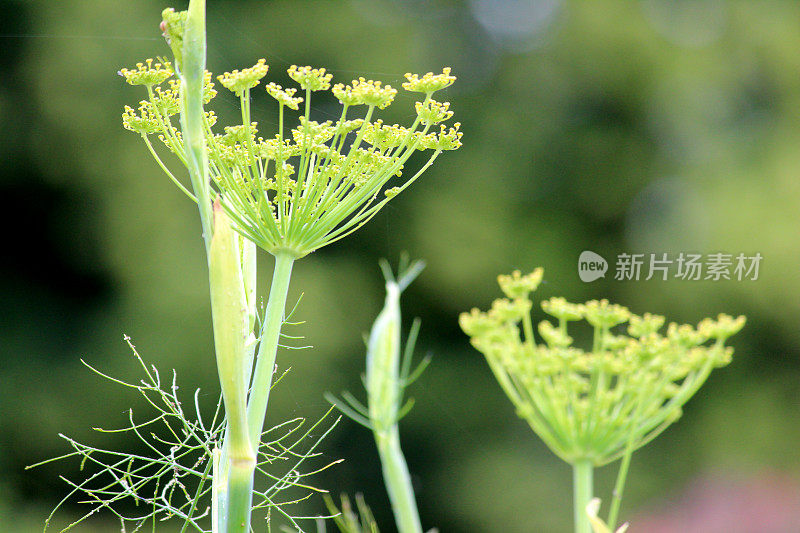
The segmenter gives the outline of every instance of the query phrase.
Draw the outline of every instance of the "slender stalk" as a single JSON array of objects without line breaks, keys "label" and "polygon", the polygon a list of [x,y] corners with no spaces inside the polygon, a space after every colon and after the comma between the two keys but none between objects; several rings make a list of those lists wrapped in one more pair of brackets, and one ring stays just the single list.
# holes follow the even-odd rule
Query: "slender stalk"
[{"label": "slender stalk", "polygon": [[611,531],[615,530],[622,498],[625,484],[632,456],[635,449],[637,430],[639,427],[639,421],[646,402],[640,401],[632,418],[631,427],[630,431],[613,491],[608,520],[607,523]]},{"label": "slender stalk", "polygon": [[383,472],[383,476],[389,496],[399,533],[422,533],[422,527],[420,521],[412,485],[408,468],[400,446],[399,431],[398,425],[394,424],[389,430],[382,432],[374,432]]},{"label": "slender stalk", "polygon": [[577,460],[573,465],[574,513],[575,529],[575,533],[591,533],[591,528],[587,513],[586,508],[593,496],[593,466],[590,460]]},{"label": "slender stalk", "polygon": [[258,449],[267,408],[274,369],[281,326],[283,321],[286,301],[293,263],[295,259],[293,255],[287,252],[278,252],[274,255],[276,260],[266,312],[265,321],[262,328],[250,395],[247,407],[247,416],[251,445],[254,450]]},{"label": "slender stalk", "polygon": [[622,459],[613,491],[612,499],[607,523],[611,531],[615,530],[627,475],[633,451],[633,440],[632,438]]},{"label": "slender stalk", "polygon": [[173,183],[186,195],[193,201],[197,202],[196,197],[176,178],[169,170],[155,151],[151,143],[146,135],[141,135],[149,151],[159,166],[166,174]]}]

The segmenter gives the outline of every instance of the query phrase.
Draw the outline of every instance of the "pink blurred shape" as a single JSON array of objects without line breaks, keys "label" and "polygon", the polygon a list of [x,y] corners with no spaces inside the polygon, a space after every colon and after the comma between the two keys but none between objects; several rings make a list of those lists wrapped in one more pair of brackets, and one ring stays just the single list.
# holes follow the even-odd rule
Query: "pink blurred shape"
[{"label": "pink blurred shape", "polygon": [[745,477],[730,475],[712,475],[696,478],[678,498],[641,512],[630,520],[632,533],[800,533],[800,481],[780,473],[764,472],[753,476]]}]

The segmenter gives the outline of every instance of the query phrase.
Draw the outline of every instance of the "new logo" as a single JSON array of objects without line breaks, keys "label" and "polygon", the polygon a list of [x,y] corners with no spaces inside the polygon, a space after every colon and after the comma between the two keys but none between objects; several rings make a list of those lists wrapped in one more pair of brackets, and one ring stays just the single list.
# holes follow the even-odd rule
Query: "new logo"
[{"label": "new logo", "polygon": [[580,279],[584,282],[591,282],[604,276],[608,269],[608,262],[601,256],[594,252],[586,250],[581,253],[578,260],[578,272]]}]

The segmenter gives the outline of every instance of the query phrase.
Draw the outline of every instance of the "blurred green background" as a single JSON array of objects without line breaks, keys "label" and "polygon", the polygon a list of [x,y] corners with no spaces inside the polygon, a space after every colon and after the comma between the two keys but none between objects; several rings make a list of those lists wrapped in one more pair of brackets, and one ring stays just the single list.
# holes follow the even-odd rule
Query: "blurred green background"
[{"label": "blurred green background", "polygon": [[[497,295],[496,274],[544,266],[546,281],[538,296],[562,295],[576,301],[602,297],[686,323],[722,312],[748,315],[747,328],[731,341],[737,352],[731,366],[715,372],[676,425],[635,456],[622,515],[635,521],[668,516],[703,480],[723,478],[716,488],[723,503],[737,501],[724,491],[741,484],[760,494],[780,485],[784,502],[766,498],[790,516],[776,529],[725,529],[737,532],[800,532],[800,153],[800,3],[794,1],[650,0],[643,1],[483,0],[209,1],[209,68],[216,73],[250,65],[263,56],[272,67],[268,79],[286,84],[289,64],[326,66],[342,83],[361,75],[400,87],[404,74],[451,67],[460,80],[445,92],[465,133],[462,150],[444,154],[422,179],[356,234],[297,263],[290,298],[305,294],[297,313],[311,350],[279,353],[279,365],[293,369],[272,396],[268,421],[319,416],[327,408],[322,392],[359,391],[364,359],[362,338],[383,303],[379,257],[395,261],[403,249],[429,265],[404,296],[405,316],[423,319],[418,351],[433,353],[433,364],[409,392],[418,402],[401,427],[424,525],[448,532],[565,532],[571,529],[571,471],[554,457],[515,414],[482,359],[457,327],[457,314],[474,306],[486,308]],[[121,426],[134,397],[102,381],[80,364],[79,357],[114,375],[132,376],[136,369],[122,335],[129,334],[143,356],[166,372],[174,367],[185,392],[200,387],[210,403],[216,396],[207,281],[196,208],[165,179],[138,138],[120,127],[121,108],[143,97],[115,74],[120,67],[169,52],[159,33],[161,1],[0,0],[0,190],[3,237],[0,291],[0,532],[34,532],[67,489],[58,474],[75,475],[77,464],[65,462],[24,472],[23,466],[68,451],[59,431],[81,440],[123,447],[129,443],[95,435],[91,426]],[[613,262],[618,253],[762,253],[757,281],[615,281]],[[326,458],[346,461],[315,480],[334,493],[363,491],[385,531],[394,531],[371,435],[356,424],[344,420],[323,445]],[[583,284],[577,276],[577,259],[582,250],[594,250],[612,263],[605,279]],[[410,122],[412,99],[402,95],[383,115],[385,122]],[[257,93],[254,116],[267,131],[275,111],[265,94]],[[616,467],[598,473],[598,493],[607,499]],[[223,119],[237,112],[232,99],[218,97],[216,109]],[[76,531],[119,531],[113,522],[101,519]],[[664,531],[717,531],[698,522]],[[81,511],[74,502],[57,518],[60,525]],[[315,107],[314,118],[327,119],[334,107]],[[725,514],[757,505],[755,496]],[[261,261],[265,281],[272,266],[266,254]],[[304,512],[321,512],[320,500],[313,500]]]}]

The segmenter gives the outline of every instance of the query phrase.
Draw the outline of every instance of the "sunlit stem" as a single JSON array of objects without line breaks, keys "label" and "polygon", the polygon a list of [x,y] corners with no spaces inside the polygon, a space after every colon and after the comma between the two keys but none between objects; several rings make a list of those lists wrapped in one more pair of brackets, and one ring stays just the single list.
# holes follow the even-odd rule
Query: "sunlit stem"
[{"label": "sunlit stem", "polygon": [[591,533],[591,528],[587,513],[586,508],[593,496],[593,466],[590,460],[582,459],[573,463],[574,515],[575,533]]},{"label": "sunlit stem", "polygon": [[222,466],[225,462],[220,449],[215,448],[212,455],[212,505],[211,512],[213,532],[216,533],[225,531],[225,516],[227,497],[227,476],[224,475],[224,469]]},{"label": "sunlit stem", "polygon": [[399,533],[422,533],[422,529],[409,472],[405,459],[400,446],[399,431],[398,425],[395,423],[391,428],[385,431],[375,433],[375,438],[381,461],[384,479],[390,499],[397,526]]},{"label": "sunlit stem", "polygon": [[226,533],[248,533],[250,529],[250,518],[252,503],[253,481],[253,474],[256,462],[252,456],[246,457],[239,454],[229,454],[228,489],[227,499],[228,507],[226,511]]},{"label": "sunlit stem", "polygon": [[275,253],[275,265],[266,312],[265,321],[262,328],[250,395],[247,407],[247,415],[249,430],[249,435],[253,449],[257,449],[260,439],[268,403],[276,359],[280,330],[283,320],[286,301],[292,269],[295,258],[291,253],[280,251]]},{"label": "sunlit stem", "polygon": [[223,489],[220,480],[214,480],[216,489],[217,527],[220,533],[248,533],[250,526],[253,480],[252,474],[256,463],[254,450],[259,449],[250,445],[244,406],[246,394],[246,384],[241,372],[243,339],[236,336],[244,334],[236,317],[243,311],[231,302],[236,298],[230,285],[243,284],[240,269],[237,277],[230,278],[241,266],[241,257],[231,257],[235,248],[225,247],[212,257],[213,223],[210,200],[209,165],[204,136],[205,119],[202,97],[206,57],[205,0],[190,0],[184,37],[183,66],[181,77],[181,94],[183,103],[181,122],[186,150],[186,160],[194,193],[197,199],[209,265],[216,349],[229,423],[226,432],[225,463],[218,462],[215,474],[227,482],[227,488]]},{"label": "sunlit stem", "polygon": [[618,517],[626,479],[629,468],[632,455],[634,448],[634,439],[632,434],[626,447],[625,455],[622,458],[622,460],[613,491],[611,504],[607,523],[611,531],[615,530]]},{"label": "sunlit stem", "polygon": [[252,286],[252,280],[245,281],[240,236],[236,234],[220,203],[214,203],[215,230],[210,249],[209,260],[212,318],[218,372],[226,413],[226,428],[224,440],[224,461],[221,466],[226,469],[223,475],[227,477],[226,531],[230,533],[248,532],[249,527],[252,492],[252,472],[256,463],[255,450],[250,443],[246,412],[250,357],[248,343],[252,326],[248,298],[248,284]]}]

